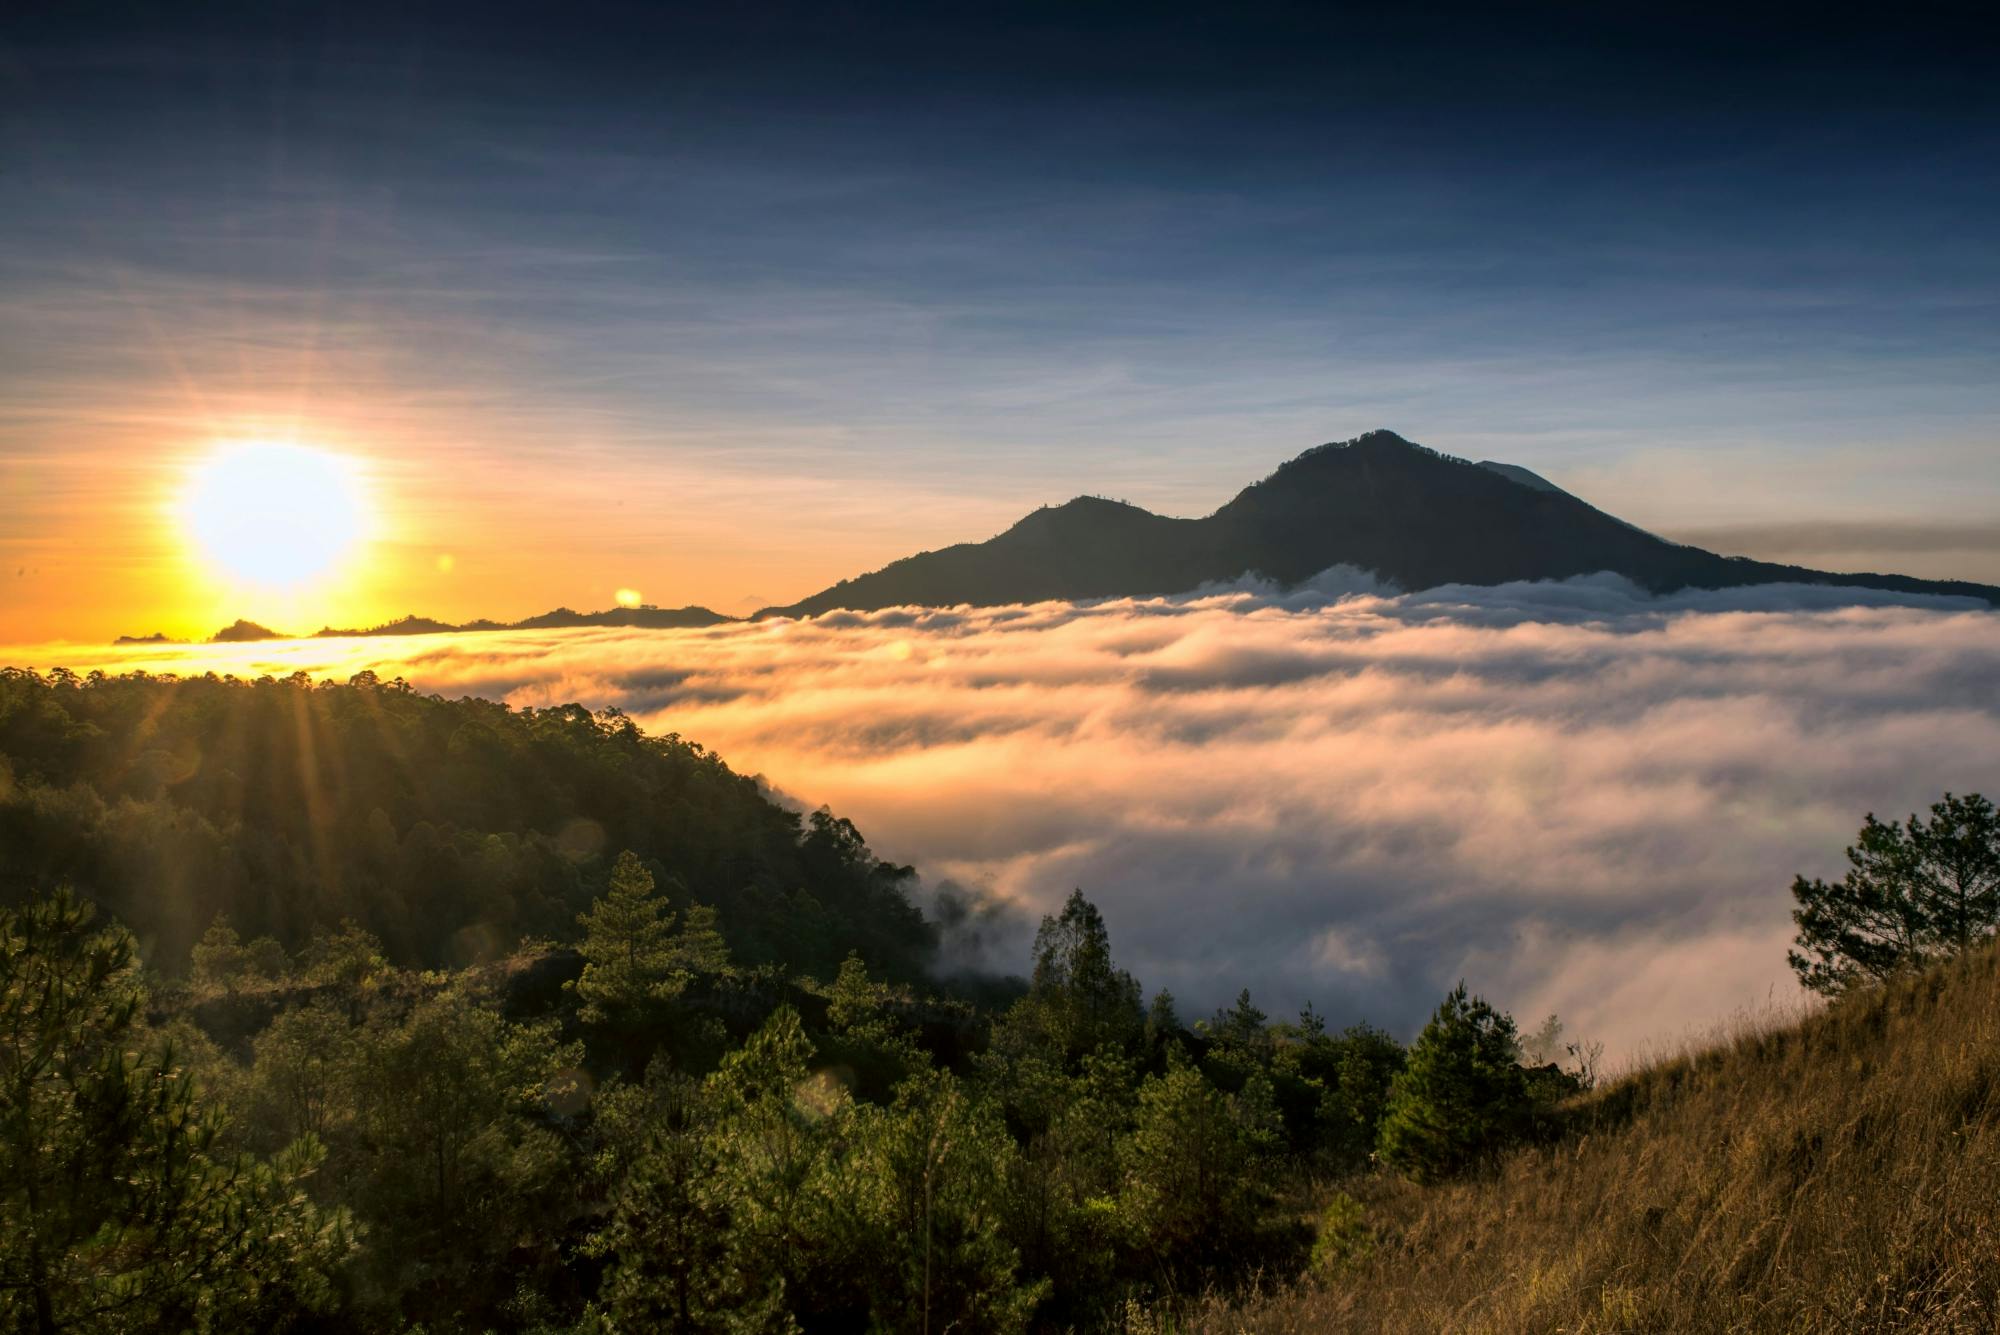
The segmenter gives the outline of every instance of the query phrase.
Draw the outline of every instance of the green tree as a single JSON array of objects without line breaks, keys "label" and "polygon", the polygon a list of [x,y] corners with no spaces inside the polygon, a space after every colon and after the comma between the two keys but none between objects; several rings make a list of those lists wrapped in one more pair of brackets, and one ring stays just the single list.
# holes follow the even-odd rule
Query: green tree
[{"label": "green tree", "polygon": [[1168,1046],[1180,1040],[1184,1031],[1177,1011],[1174,997],[1169,990],[1162,988],[1154,996],[1146,1012],[1143,1031],[1145,1045],[1148,1053],[1163,1054]]},{"label": "green tree", "polygon": [[1917,968],[1991,937],[2000,926],[2000,818],[1991,802],[1976,793],[1960,798],[1948,793],[1930,808],[1929,821],[1913,814],[1903,823],[1880,822],[1869,812],[1854,844],[1845,850],[1850,867],[1839,883],[1796,877],[1792,887],[1798,933],[1788,959],[1805,987],[1828,995]]},{"label": "green tree", "polygon": [[731,958],[727,943],[719,927],[719,916],[715,908],[709,905],[695,904],[690,906],[672,942],[672,951],[675,967],[686,973],[696,975],[723,973],[730,968]]},{"label": "green tree", "polygon": [[371,1257],[373,1287],[387,1299],[402,1299],[411,1317],[463,1317],[496,1298],[500,1275],[526,1280],[531,1265],[556,1266],[558,1230],[573,1210],[574,1190],[562,1140],[553,1128],[558,1108],[572,1104],[582,1047],[557,1043],[554,1021],[515,1025],[461,987],[418,1003],[400,1023],[379,1020],[362,1033],[356,1063],[359,1192],[376,1235]]},{"label": "green tree", "polygon": [[1395,1078],[1405,1065],[1405,1050],[1389,1033],[1366,1024],[1357,1024],[1344,1031],[1336,1041],[1338,1053],[1337,1065],[1317,1114],[1327,1135],[1327,1146],[1337,1159],[1356,1166],[1376,1147]]},{"label": "green tree", "polygon": [[341,1011],[323,1002],[281,1013],[255,1040],[249,1083],[249,1120],[254,1130],[283,1144],[308,1134],[330,1145],[343,1138],[354,1113],[355,1061],[359,1046],[354,1027]]},{"label": "green tree", "polygon": [[141,1055],[149,1044],[137,1021],[142,999],[131,936],[121,928],[96,926],[91,908],[62,893],[17,912],[0,912],[0,1328],[37,1332],[274,1329],[329,1301],[328,1277],[354,1245],[346,1217],[314,1208],[302,1189],[321,1152],[309,1137],[268,1163],[218,1150],[219,1119],[199,1105],[193,1085],[168,1048]]},{"label": "green tree", "polygon": [[251,967],[251,957],[226,915],[217,915],[190,953],[191,980],[195,987],[205,989],[232,989]]},{"label": "green tree", "polygon": [[829,991],[828,1018],[829,1032],[825,1045],[827,1057],[849,1069],[857,1097],[885,1100],[896,1084],[915,1071],[929,1067],[929,1058],[911,1035],[897,1027],[888,1008],[889,990],[884,984],[871,980],[859,953],[849,954]]},{"label": "green tree", "polygon": [[592,1252],[612,1259],[602,1298],[620,1330],[669,1331],[682,1335],[711,1332],[762,1332],[784,1325],[781,1287],[743,1265],[744,1255],[733,1244],[734,1217],[729,1167],[720,1152],[729,1142],[716,1134],[714,1101],[697,1082],[681,1074],[662,1072],[657,1061],[646,1082],[645,1148],[618,1191],[610,1225],[592,1240]]},{"label": "green tree", "polygon": [[1257,1101],[1268,1096],[1268,1086],[1248,1099],[1231,1098],[1211,1083],[1199,1068],[1177,1057],[1164,1075],[1147,1079],[1139,1089],[1136,1125],[1121,1150],[1125,1181],[1121,1204],[1141,1253],[1171,1278],[1210,1270],[1246,1252],[1266,1196],[1270,1112]]},{"label": "green tree", "polygon": [[794,1009],[784,1005],[740,1048],[727,1054],[705,1085],[714,1110],[711,1137],[735,1226],[731,1233],[732,1265],[743,1274],[761,1276],[792,1310],[832,1312],[865,1302],[851,1264],[857,1240],[845,1207],[852,1185],[838,1169],[839,1128],[852,1103],[837,1081],[813,1068],[814,1050]]},{"label": "green tree", "polygon": [[316,984],[358,988],[367,986],[389,967],[379,939],[352,919],[343,919],[338,931],[316,935],[304,950],[302,961],[307,980]]},{"label": "green tree", "polygon": [[870,1245],[870,1302],[876,1330],[1010,1332],[1022,1329],[1046,1286],[1018,1281],[1018,1254],[1001,1232],[1002,1201],[1014,1148],[992,1105],[975,1103],[950,1073],[924,1069],[901,1084],[890,1107],[855,1108],[850,1171],[865,1188],[862,1212]]},{"label": "green tree", "polygon": [[1105,1044],[1131,1051],[1146,1033],[1139,985],[1130,973],[1115,967],[1104,917],[1078,890],[1072,891],[1059,914],[1044,916],[1035,938],[1030,992],[1017,1007],[1012,1023],[1024,1026],[1053,1047],[1071,1067]]},{"label": "green tree", "polygon": [[615,862],[606,893],[577,919],[585,934],[579,949],[586,963],[573,989],[585,1003],[581,1013],[586,1022],[630,1021],[681,995],[692,975],[726,970],[729,958],[713,909],[698,905],[691,909],[680,931],[676,931],[676,918],[642,861],[628,849]]},{"label": "green tree", "polygon": [[1378,1149],[1383,1160],[1417,1182],[1432,1182],[1464,1171],[1523,1130],[1532,1107],[1525,1076],[1517,1061],[1518,1043],[1513,1020],[1467,992],[1462,981],[1443,1001],[1407,1053],[1405,1066],[1394,1078],[1380,1128]]}]

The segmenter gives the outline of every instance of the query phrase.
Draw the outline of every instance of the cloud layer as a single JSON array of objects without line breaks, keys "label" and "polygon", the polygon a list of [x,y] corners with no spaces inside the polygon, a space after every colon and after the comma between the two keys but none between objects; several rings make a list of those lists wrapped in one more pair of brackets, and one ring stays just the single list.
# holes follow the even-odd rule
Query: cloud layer
[{"label": "cloud layer", "polygon": [[1396,596],[1353,571],[1286,595],[1249,585],[1185,599],[849,614],[684,632],[585,630],[253,645],[0,650],[16,664],[343,675],[367,666],[441,693],[623,707],[648,727],[695,738],[799,800],[850,814],[883,855],[917,863],[929,879],[989,890],[1024,910],[1015,933],[982,926],[1003,967],[1023,967],[1026,924],[1078,885],[1106,910],[1120,959],[1197,1015],[1245,986],[1274,1014],[1310,1000],[1339,1021],[1364,1017],[1408,1033],[1459,976],[1528,1022],[1551,1009],[1620,1052],[1792,992],[1784,960],[1792,874],[1833,874],[1862,812],[1904,813],[1949,790],[2000,789],[2000,616],[1973,603],[1775,586],[1651,599],[1615,576]]}]

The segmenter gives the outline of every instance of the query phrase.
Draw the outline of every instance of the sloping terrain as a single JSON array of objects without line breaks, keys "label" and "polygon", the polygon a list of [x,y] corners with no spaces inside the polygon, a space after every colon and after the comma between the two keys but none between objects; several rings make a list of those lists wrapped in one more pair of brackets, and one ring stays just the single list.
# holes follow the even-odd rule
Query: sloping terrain
[{"label": "sloping terrain", "polygon": [[1512,1154],[1489,1179],[1423,1190],[1385,1177],[1351,1186],[1374,1240],[1369,1254],[1322,1286],[1207,1315],[1201,1328],[1236,1332],[1583,1332],[1860,1331],[1989,1332],[2000,1328],[2000,952],[1989,946],[1921,976],[1850,998],[1791,1027],[1745,1035],[1712,1050],[1665,1062],[1611,1085],[1572,1108],[1558,1144]]},{"label": "sloping terrain", "polygon": [[992,539],[908,557],[787,606],[764,609],[757,616],[809,616],[839,608],[865,610],[902,605],[989,605],[1046,600],[1174,594],[1254,573],[1289,586],[1342,563],[1361,568],[1408,591],[1454,583],[1485,585],[1614,571],[1653,591],[1800,582],[1979,597],[2000,606],[2000,589],[1969,583],[1875,574],[1839,574],[1723,556],[1659,538],[1598,510],[1523,468],[1451,458],[1382,430],[1307,451],[1203,519],[1169,519],[1123,503],[1088,497],[1038,511]]}]

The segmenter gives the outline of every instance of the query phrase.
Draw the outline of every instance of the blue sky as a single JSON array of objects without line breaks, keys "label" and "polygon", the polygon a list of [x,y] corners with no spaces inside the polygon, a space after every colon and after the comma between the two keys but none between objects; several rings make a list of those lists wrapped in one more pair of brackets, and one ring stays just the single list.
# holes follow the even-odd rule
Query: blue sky
[{"label": "blue sky", "polygon": [[[2000,462],[2000,120],[1992,38],[1969,8],[1911,11],[1273,6],[562,6],[178,6],[35,5],[0,38],[0,464],[26,501],[0,527],[9,558],[56,563],[81,509],[120,514],[112,483],[239,417],[328,423],[461,548],[478,525],[528,525],[590,603],[603,549],[671,601],[782,600],[919,547],[988,535],[1029,506],[1086,490],[1199,514],[1307,445],[1382,425],[1455,453],[1523,462],[1636,522],[1751,550],[1772,534],[1841,525],[1827,559],[2000,581]],[[552,525],[550,493],[617,495],[648,516]],[[424,611],[524,612],[409,583]],[[93,481],[61,480],[87,456]]]}]

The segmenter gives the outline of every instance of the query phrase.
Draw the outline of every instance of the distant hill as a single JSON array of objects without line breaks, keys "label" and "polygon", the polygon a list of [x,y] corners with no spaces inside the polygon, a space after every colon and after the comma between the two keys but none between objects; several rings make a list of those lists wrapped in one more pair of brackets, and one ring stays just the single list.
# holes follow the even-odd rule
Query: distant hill
[{"label": "distant hill", "polygon": [[614,608],[596,612],[582,613],[562,608],[514,623],[512,629],[529,629],[580,626],[600,626],[663,628],[699,628],[737,620],[701,606],[690,606],[674,609],[641,606],[636,608]]},{"label": "distant hill", "polygon": [[410,635],[595,626],[662,628],[697,628],[735,620],[698,605],[669,610],[648,606],[633,608],[616,608],[584,613],[564,607],[506,624],[483,619],[457,625],[412,615],[369,629],[323,628],[314,634],[316,638]]},{"label": "distant hill", "polygon": [[[671,609],[643,606],[581,613],[565,607],[508,624],[485,619],[457,624],[411,615],[371,628],[322,627],[311,638],[339,638],[457,633],[586,626],[665,628],[698,628],[738,620],[699,606]],[[293,637],[249,621],[239,620],[210,637],[210,643],[249,642]],[[127,645],[180,643],[159,632],[144,636],[119,636],[112,643]]]},{"label": "distant hill", "polygon": [[1174,594],[1253,573],[1289,586],[1340,564],[1354,565],[1410,591],[1452,583],[1485,585],[1614,571],[1655,592],[1791,581],[1977,597],[2000,606],[2000,587],[1872,573],[1834,573],[1731,557],[1668,541],[1596,509],[1523,467],[1456,459],[1381,430],[1308,450],[1203,519],[1167,518],[1122,502],[1085,497],[1031,514],[995,538],[911,556],[792,604],[762,609],[755,616],[810,616],[838,608],[868,610],[897,605],[939,606]]},{"label": "distant hill", "polygon": [[250,642],[286,638],[281,633],[251,621],[240,619],[215,633],[211,638],[212,643]]}]

